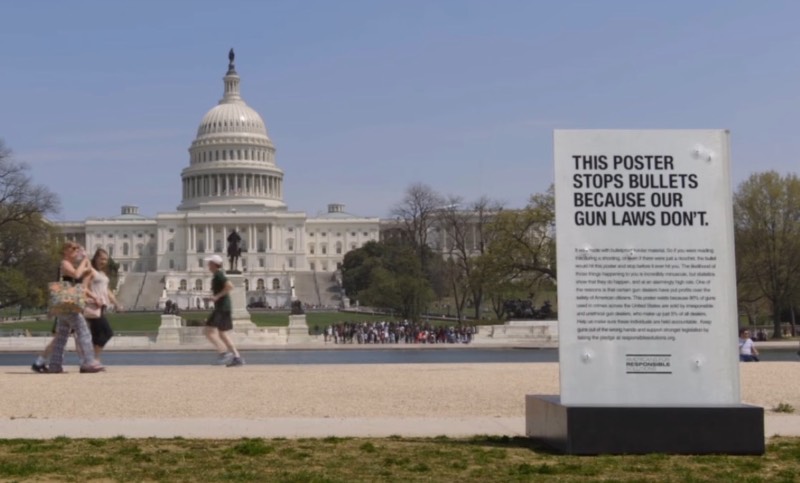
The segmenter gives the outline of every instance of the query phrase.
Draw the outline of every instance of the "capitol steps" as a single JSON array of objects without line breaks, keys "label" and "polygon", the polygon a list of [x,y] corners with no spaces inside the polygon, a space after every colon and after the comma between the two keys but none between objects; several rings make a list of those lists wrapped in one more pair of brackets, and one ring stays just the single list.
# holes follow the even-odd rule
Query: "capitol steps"
[{"label": "capitol steps", "polygon": [[294,275],[295,291],[295,295],[302,303],[314,306],[337,307],[341,306],[341,291],[340,286],[334,273],[328,272],[299,272]]},{"label": "capitol steps", "polygon": [[156,309],[160,298],[165,286],[163,275],[155,272],[149,272],[145,273],[128,273],[118,290],[116,297],[119,303],[127,310],[152,310]]},{"label": "capitol steps", "polygon": [[319,305],[329,307],[339,307],[342,301],[341,294],[341,289],[336,277],[335,274],[327,272],[313,273],[316,283],[318,300]]},{"label": "capitol steps", "polygon": [[299,272],[294,275],[294,285],[296,298],[304,304],[313,305],[319,305],[319,298],[316,290],[316,286],[313,272]]},{"label": "capitol steps", "polygon": [[145,279],[145,273],[127,273],[116,294],[117,301],[126,309],[132,309],[136,306],[137,300],[142,289]]},{"label": "capitol steps", "polygon": [[143,310],[152,310],[157,309],[159,300],[165,287],[164,276],[161,274],[154,272],[148,272],[146,276],[137,302],[135,308]]}]

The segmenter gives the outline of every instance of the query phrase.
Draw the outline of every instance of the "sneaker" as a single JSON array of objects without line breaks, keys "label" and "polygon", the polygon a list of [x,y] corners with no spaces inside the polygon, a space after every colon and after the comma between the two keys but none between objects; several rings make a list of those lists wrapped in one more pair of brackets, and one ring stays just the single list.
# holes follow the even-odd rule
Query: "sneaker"
[{"label": "sneaker", "polygon": [[103,372],[106,370],[104,366],[100,365],[94,365],[92,366],[82,366],[80,369],[80,373],[96,373]]},{"label": "sneaker", "polygon": [[32,371],[38,373],[48,373],[48,369],[46,365],[44,364],[33,363],[31,367]]},{"label": "sneaker", "polygon": [[229,352],[227,352],[223,354],[220,354],[216,362],[215,361],[215,365],[226,365],[226,366],[231,363],[234,358],[233,354]]},{"label": "sneaker", "polygon": [[234,357],[227,365],[227,367],[237,367],[242,366],[245,364],[242,358],[240,357]]}]

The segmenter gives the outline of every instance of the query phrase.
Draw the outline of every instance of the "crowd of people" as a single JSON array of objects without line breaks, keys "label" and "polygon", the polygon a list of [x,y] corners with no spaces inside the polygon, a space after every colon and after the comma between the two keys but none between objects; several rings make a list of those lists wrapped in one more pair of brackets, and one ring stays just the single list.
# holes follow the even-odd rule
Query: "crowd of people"
[{"label": "crowd of people", "polygon": [[448,344],[462,343],[466,344],[472,342],[477,329],[474,325],[463,325],[453,326],[435,325],[428,323],[415,323],[407,321],[398,322],[394,321],[380,321],[376,322],[346,322],[330,325],[323,330],[324,343],[343,344]]}]

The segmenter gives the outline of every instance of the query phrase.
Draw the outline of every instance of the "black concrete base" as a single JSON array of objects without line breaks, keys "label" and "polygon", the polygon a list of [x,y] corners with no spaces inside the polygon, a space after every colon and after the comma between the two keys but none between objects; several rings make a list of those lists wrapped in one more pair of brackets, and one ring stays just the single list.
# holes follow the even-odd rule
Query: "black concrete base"
[{"label": "black concrete base", "polygon": [[566,406],[561,404],[558,396],[527,395],[526,400],[526,435],[564,453],[580,455],[611,454],[643,454],[647,453],[761,455],[765,452],[764,418],[763,408],[746,405],[718,407],[648,407]]}]

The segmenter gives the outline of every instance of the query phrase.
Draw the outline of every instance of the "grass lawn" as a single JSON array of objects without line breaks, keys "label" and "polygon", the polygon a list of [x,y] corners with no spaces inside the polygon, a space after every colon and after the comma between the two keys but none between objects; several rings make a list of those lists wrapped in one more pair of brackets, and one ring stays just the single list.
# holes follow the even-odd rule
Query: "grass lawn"
[{"label": "grass lawn", "polygon": [[[0,318],[17,318],[20,314],[18,307],[6,307],[1,309],[0,310]],[[22,310],[22,316],[34,316],[39,314],[42,310],[36,309],[27,308]]]},{"label": "grass lawn", "polygon": [[[160,314],[152,312],[148,313],[131,313],[108,314],[108,318],[115,332],[157,332],[160,324]],[[332,312],[308,312],[306,321],[311,329],[317,324],[321,329],[332,323],[337,323],[345,321],[386,320],[389,316],[375,316],[367,314],[359,314]],[[267,327],[277,327],[288,326],[288,312],[255,312],[251,313],[251,317],[256,326]],[[35,332],[50,332],[53,323],[52,319],[35,322],[14,323],[0,324],[0,331],[8,331],[20,329]],[[187,320],[205,320],[208,316],[209,312],[183,312],[182,317]]]},{"label": "grass lawn", "polygon": [[[330,324],[343,322],[387,320],[388,316],[334,312],[308,312],[306,315],[306,320],[309,327],[313,329],[316,324],[322,329]],[[263,312],[255,311],[251,313],[251,319],[257,326],[264,327],[283,327],[288,326],[288,322],[289,312]],[[208,312],[185,312],[181,315],[188,320],[204,320],[208,317]]]},{"label": "grass lawn", "polygon": [[270,440],[250,439],[226,441],[173,439],[169,440],[146,439],[74,440],[63,438],[43,441],[21,440],[0,441],[0,480],[73,481],[266,481],[279,482],[430,481],[434,482],[609,481],[658,481],[695,482],[700,481],[795,482],[800,475],[800,438],[772,440],[764,457],[703,456],[670,456],[664,455],[579,457],[555,455],[533,445],[527,439],[478,437],[471,439],[342,439]]}]

